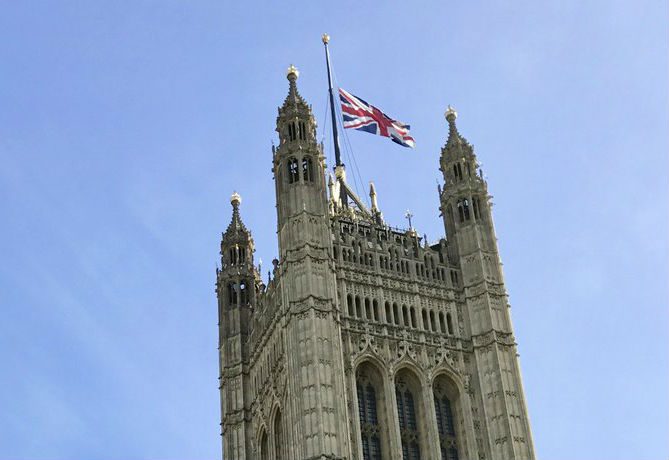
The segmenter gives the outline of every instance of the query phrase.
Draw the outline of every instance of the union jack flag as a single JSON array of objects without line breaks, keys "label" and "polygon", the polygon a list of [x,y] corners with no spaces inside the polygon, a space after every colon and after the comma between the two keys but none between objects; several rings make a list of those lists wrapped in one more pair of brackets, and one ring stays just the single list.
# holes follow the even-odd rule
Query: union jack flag
[{"label": "union jack flag", "polygon": [[409,132],[410,126],[389,117],[380,110],[357,97],[340,88],[339,92],[345,129],[350,128],[388,137],[395,142],[403,146],[412,148],[415,147],[415,143]]}]

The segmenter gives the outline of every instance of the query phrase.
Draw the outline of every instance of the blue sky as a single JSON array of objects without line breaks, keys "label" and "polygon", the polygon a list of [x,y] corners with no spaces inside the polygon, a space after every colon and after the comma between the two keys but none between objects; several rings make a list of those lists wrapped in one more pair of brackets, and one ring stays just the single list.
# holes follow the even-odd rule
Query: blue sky
[{"label": "blue sky", "polygon": [[329,32],[337,83],[411,125],[417,149],[403,149],[385,139],[358,132],[348,133],[363,184],[375,180],[381,208],[391,225],[404,225],[403,212],[411,207],[417,229],[434,241],[443,234],[436,192],[439,153],[448,133],[443,113],[448,103],[457,107],[459,131],[473,143],[488,178],[537,452],[541,459],[667,459],[668,451],[668,172],[667,5],[663,1],[428,2],[379,5],[372,2],[345,2],[93,1],[6,1],[1,5],[0,26],[0,255],[0,459],[212,459],[220,457],[214,277],[220,235],[230,220],[229,194],[236,189],[243,197],[242,214],[266,266],[276,254],[274,193],[270,167],[276,112],[288,89],[284,70],[291,62],[300,68],[299,91],[311,102],[325,140],[326,80],[320,34]]}]

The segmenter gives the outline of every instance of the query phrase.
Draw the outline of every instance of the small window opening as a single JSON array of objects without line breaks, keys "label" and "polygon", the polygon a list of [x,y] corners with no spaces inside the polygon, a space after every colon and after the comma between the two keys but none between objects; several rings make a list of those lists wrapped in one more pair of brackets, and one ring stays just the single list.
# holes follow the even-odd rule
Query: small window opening
[{"label": "small window opening", "polygon": [[289,183],[291,184],[296,182],[299,180],[298,169],[298,163],[297,159],[293,158],[288,159],[288,173]]},{"label": "small window opening", "polygon": [[302,162],[302,172],[303,180],[306,182],[313,182],[313,180],[312,161],[310,157],[305,157]]}]

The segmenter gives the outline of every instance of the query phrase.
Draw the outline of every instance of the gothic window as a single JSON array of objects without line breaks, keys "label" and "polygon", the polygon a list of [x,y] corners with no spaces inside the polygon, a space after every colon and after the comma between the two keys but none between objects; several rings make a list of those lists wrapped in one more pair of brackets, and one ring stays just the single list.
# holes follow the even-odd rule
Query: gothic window
[{"label": "gothic window", "polygon": [[299,123],[299,138],[302,140],[306,140],[306,127],[304,122],[302,121],[300,122]]},{"label": "gothic window", "polygon": [[395,325],[399,325],[399,312],[398,305],[395,303],[393,303],[393,315],[394,323]]},{"label": "gothic window", "polygon": [[462,168],[460,163],[457,163],[453,165],[453,171],[456,182],[462,180]]},{"label": "gothic window", "polygon": [[233,265],[237,264],[236,263],[236,248],[232,247],[233,248],[230,248],[228,252],[230,264]]},{"label": "gothic window", "polygon": [[415,308],[411,306],[410,311],[411,327],[414,328],[416,328],[416,321]]},{"label": "gothic window", "polygon": [[368,298],[365,298],[364,305],[365,303],[365,317],[367,320],[371,320],[372,319],[372,315],[370,301]]},{"label": "gothic window", "polygon": [[481,215],[480,206],[480,200],[478,197],[474,197],[472,201],[473,201],[473,206],[474,218],[479,219]]},{"label": "gothic window", "polygon": [[347,296],[347,302],[348,316],[353,317],[354,315],[353,297],[351,296],[353,295],[349,294]]},{"label": "gothic window", "polygon": [[295,123],[292,122],[288,124],[288,136],[290,141],[292,141],[296,140],[296,128]]},{"label": "gothic window", "polygon": [[436,380],[433,390],[435,408],[441,455],[442,460],[458,460],[457,440],[451,399],[447,393],[447,388],[442,379]]},{"label": "gothic window", "polygon": [[443,311],[439,313],[439,318],[440,330],[442,333],[446,333],[446,328]]},{"label": "gothic window", "polygon": [[260,438],[260,459],[263,460],[269,460],[268,443],[268,439],[267,435],[265,431],[263,431]]},{"label": "gothic window", "polygon": [[275,460],[281,460],[284,458],[283,451],[285,448],[285,443],[283,437],[283,429],[281,421],[281,412],[278,410],[275,416],[273,429],[274,431],[274,440]]},{"label": "gothic window", "polygon": [[295,183],[299,180],[298,166],[298,162],[296,158],[289,158],[288,161],[288,176],[289,182],[290,184]]},{"label": "gothic window", "polygon": [[462,222],[466,221],[470,219],[470,211],[469,200],[465,198],[458,201],[457,205],[460,222]]},{"label": "gothic window", "polygon": [[240,247],[242,248],[238,248],[239,252],[238,264],[239,263],[244,263],[246,259],[246,251],[244,247]]},{"label": "gothic window", "polygon": [[392,316],[389,302],[385,302],[385,318],[387,323],[391,323],[392,321]]},{"label": "gothic window", "polygon": [[356,315],[358,318],[362,318],[361,302],[359,297],[357,296],[355,296],[355,303],[356,311]]},{"label": "gothic window", "polygon": [[447,313],[446,318],[448,333],[451,335],[453,335],[454,331],[453,330],[452,318],[450,313]]},{"label": "gothic window", "polygon": [[428,322],[427,310],[422,310],[422,313],[423,327],[426,331],[427,330],[429,325]]},{"label": "gothic window", "polygon": [[408,311],[407,307],[403,305],[402,307],[403,317],[403,326],[409,326],[410,324],[409,320]]},{"label": "gothic window", "polygon": [[305,157],[302,161],[302,172],[303,180],[306,182],[313,182],[312,160],[311,157]]},{"label": "gothic window", "polygon": [[375,321],[379,321],[378,304],[377,300],[375,298],[372,303],[373,311],[373,317]]},{"label": "gothic window", "polygon": [[434,312],[432,311],[429,312],[431,330],[434,331],[432,332],[436,331],[436,325],[435,321]]},{"label": "gothic window", "polygon": [[466,162],[466,166],[467,172],[469,177],[471,177],[471,167],[469,162]]},{"label": "gothic window", "polygon": [[228,303],[230,308],[234,308],[237,304],[237,292],[236,285],[233,283],[228,283],[227,290],[228,288]]},{"label": "gothic window", "polygon": [[364,460],[381,460],[383,451],[387,450],[387,444],[382,447],[383,441],[387,435],[384,420],[383,397],[383,392],[380,376],[369,363],[363,363],[358,369],[356,373],[356,391],[358,402],[358,412],[360,425],[361,445]]},{"label": "gothic window", "polygon": [[451,271],[450,274],[453,285],[457,287],[458,283],[458,276],[456,271]]},{"label": "gothic window", "polygon": [[395,382],[396,396],[402,448],[402,456],[403,460],[420,460],[420,447],[419,440],[420,434],[418,430],[415,396],[408,384],[403,379],[398,377]]},{"label": "gothic window", "polygon": [[248,304],[249,300],[248,295],[248,291],[246,281],[242,280],[240,283],[239,287],[240,299],[240,305],[244,306]]}]

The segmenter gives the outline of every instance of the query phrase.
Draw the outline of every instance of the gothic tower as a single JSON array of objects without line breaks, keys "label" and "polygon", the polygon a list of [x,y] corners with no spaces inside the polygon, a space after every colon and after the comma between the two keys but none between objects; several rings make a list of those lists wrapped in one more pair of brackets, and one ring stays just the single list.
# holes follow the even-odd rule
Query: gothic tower
[{"label": "gothic tower", "polygon": [[348,186],[343,164],[327,179],[323,147],[316,142],[316,125],[311,109],[297,90],[298,71],[292,65],[288,71],[289,91],[277,117],[278,146],[272,148],[272,167],[276,191],[278,251],[267,286],[262,283],[253,262],[253,242],[239,215],[240,197],[233,194],[233,219],[221,242],[222,268],[216,273],[219,310],[223,452],[225,460],[370,459],[519,460],[534,459],[533,447],[487,188],[471,145],[457,132],[455,110],[448,110],[449,137],[439,159],[445,186],[439,188],[440,207],[447,235],[430,243],[413,228],[399,229],[385,224],[374,185],[370,184],[370,209]]},{"label": "gothic tower", "polygon": [[449,125],[449,138],[442,150],[440,162],[445,184],[440,196],[442,213],[448,238],[452,244],[462,276],[462,293],[465,333],[471,339],[473,358],[470,363],[471,385],[475,385],[477,403],[482,409],[479,419],[485,426],[487,434],[482,447],[494,458],[533,458],[534,454],[529,423],[506,293],[491,212],[491,198],[472,147],[458,132],[455,122],[457,114],[450,106],[445,115]]},{"label": "gothic tower", "polygon": [[225,438],[225,458],[247,458],[251,445],[250,414],[248,410],[248,370],[249,356],[248,343],[250,323],[260,283],[260,278],[253,264],[254,243],[250,233],[242,222],[239,210],[242,198],[235,192],[230,199],[233,209],[232,219],[222,238],[220,251],[221,259],[221,269],[217,271],[216,289],[218,300],[219,326],[220,386],[222,422],[222,432]]}]

